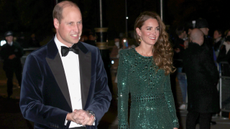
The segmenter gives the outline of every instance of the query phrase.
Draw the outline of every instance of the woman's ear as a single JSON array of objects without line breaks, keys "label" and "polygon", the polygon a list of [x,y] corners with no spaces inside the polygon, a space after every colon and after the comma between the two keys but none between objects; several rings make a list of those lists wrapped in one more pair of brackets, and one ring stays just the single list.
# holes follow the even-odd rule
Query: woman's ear
[{"label": "woman's ear", "polygon": [[141,30],[138,28],[136,28],[136,31],[139,37],[141,37]]}]

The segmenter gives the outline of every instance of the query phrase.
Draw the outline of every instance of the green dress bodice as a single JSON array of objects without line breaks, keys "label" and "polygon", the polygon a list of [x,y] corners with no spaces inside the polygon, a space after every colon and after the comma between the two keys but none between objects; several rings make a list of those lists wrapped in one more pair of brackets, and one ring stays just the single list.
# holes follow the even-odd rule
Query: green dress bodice
[{"label": "green dress bodice", "polygon": [[[154,64],[153,57],[145,57],[137,53],[135,49],[126,49],[120,51],[118,73],[117,77],[118,81],[118,109],[119,129],[172,129],[179,126],[175,108],[174,100],[171,89],[170,79],[169,74],[167,77],[164,73],[164,70],[160,69]],[[130,113],[129,110],[129,93],[130,95],[130,109]]]}]

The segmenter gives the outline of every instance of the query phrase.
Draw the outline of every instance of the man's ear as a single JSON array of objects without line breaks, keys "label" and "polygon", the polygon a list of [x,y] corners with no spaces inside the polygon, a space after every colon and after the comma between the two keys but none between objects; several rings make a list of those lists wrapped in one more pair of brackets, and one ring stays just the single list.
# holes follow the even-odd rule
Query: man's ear
[{"label": "man's ear", "polygon": [[59,27],[59,23],[58,19],[54,18],[53,23],[55,28],[58,29]]}]

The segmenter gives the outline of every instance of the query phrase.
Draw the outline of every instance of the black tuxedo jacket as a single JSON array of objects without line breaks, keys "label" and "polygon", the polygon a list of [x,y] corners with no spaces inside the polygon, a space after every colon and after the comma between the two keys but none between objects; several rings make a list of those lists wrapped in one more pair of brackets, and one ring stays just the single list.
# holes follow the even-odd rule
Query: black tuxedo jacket
[{"label": "black tuxedo jacket", "polygon": [[[64,123],[67,113],[72,112],[71,105],[70,97],[69,93],[66,79],[63,67],[59,53],[55,43],[53,38],[48,44],[33,52],[27,56],[26,61],[24,66],[22,83],[21,87],[20,106],[23,117],[33,122],[34,122],[34,129],[53,128],[68,128],[70,121],[65,127]],[[87,44],[82,42],[78,42],[77,44],[79,48],[79,61],[80,71],[81,85],[82,105],[84,110],[90,110],[95,113],[96,119],[95,126],[87,126],[87,129],[96,129],[99,121],[106,112],[107,112],[110,105],[111,98],[111,94],[108,87],[107,77],[101,57],[100,52],[98,48]]]}]

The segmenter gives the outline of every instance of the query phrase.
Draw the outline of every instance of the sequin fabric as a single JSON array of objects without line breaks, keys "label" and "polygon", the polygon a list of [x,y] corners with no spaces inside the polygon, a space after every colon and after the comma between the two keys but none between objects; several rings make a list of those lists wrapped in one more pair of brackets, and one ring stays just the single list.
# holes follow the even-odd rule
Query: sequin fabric
[{"label": "sequin fabric", "polygon": [[[118,76],[118,109],[119,129],[172,129],[175,127],[179,127],[178,119],[177,119],[174,101],[172,93],[169,75],[166,77],[163,70],[157,70],[158,66],[154,65],[152,57],[145,57],[137,53],[135,49],[126,49],[120,51],[119,59]],[[130,113],[129,110],[129,100],[131,100],[130,107]],[[128,98],[130,94],[130,99]]]}]

